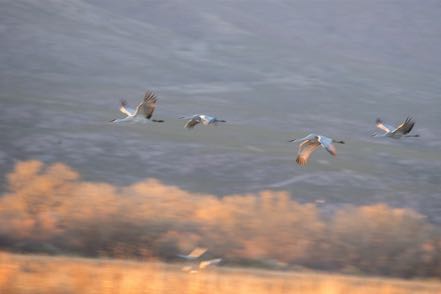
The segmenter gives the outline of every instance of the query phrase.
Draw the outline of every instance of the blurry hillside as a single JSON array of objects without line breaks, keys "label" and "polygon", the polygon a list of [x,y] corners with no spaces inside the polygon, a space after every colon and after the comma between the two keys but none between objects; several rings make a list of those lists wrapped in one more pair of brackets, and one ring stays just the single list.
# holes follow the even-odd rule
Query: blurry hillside
[{"label": "blurry hillside", "polygon": [[[190,191],[220,195],[255,192],[270,188],[290,191],[301,203],[325,198],[324,210],[331,211],[344,204],[367,205],[381,201],[395,207],[409,207],[427,215],[432,222],[441,223],[441,130],[441,38],[441,7],[438,0],[417,1],[284,1],[242,1],[166,0],[149,1],[83,0],[5,0],[0,3],[0,104],[3,111],[0,117],[0,178],[20,160],[37,159],[47,163],[66,162],[77,169],[88,179],[126,186],[150,176]],[[147,87],[157,91],[160,99],[156,115],[167,121],[161,126],[114,126],[106,123],[118,115],[118,100],[124,96],[132,104],[137,103]],[[339,149],[337,158],[333,159],[323,152],[317,152],[308,168],[300,169],[295,164],[296,145],[286,144],[288,138],[301,136],[312,131],[346,140],[348,144]],[[415,132],[422,135],[421,140],[385,141],[370,139],[369,132],[377,115],[395,124],[409,114],[417,120]],[[176,116],[195,112],[209,112],[224,118],[230,123],[218,129],[199,129],[187,133]],[[1,190],[6,191],[6,183],[1,179]]]}]

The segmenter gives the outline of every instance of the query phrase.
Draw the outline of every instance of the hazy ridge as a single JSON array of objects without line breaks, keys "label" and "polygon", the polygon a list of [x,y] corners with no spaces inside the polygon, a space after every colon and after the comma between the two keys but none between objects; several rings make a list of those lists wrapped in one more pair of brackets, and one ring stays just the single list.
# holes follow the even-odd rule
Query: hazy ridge
[{"label": "hazy ridge", "polygon": [[[385,202],[395,206],[413,207],[427,216],[433,222],[441,222],[441,152],[441,85],[441,38],[441,6],[438,1],[402,1],[398,3],[375,1],[226,1],[125,1],[43,1],[20,0],[0,2],[0,101],[3,111],[0,121],[0,162],[2,179],[17,160],[36,159],[48,162],[62,161],[78,169],[87,179],[126,184],[150,177],[197,192],[213,193],[217,195],[252,192],[267,188],[288,190],[300,200],[326,199],[325,208],[333,209],[335,205]],[[147,87],[156,90],[161,98],[156,115],[168,121],[163,126],[112,126],[106,122],[119,115],[117,109],[118,98],[125,97],[134,105]],[[302,135],[311,131],[321,132],[346,140],[348,144],[339,148],[337,158],[333,159],[323,152],[316,153],[309,168],[301,169],[295,165],[296,146],[286,143],[289,137]],[[405,142],[372,140],[368,135],[378,115],[394,124],[407,115],[413,115],[417,121],[415,132],[422,135],[422,139]],[[231,123],[222,128],[185,131],[176,116],[195,112],[208,112],[221,116]]]}]

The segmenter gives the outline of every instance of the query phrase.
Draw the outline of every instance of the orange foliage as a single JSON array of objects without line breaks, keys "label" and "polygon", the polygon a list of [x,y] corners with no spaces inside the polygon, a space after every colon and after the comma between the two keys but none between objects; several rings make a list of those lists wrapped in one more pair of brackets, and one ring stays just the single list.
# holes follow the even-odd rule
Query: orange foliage
[{"label": "orange foliage", "polygon": [[0,198],[0,246],[6,249],[57,253],[68,252],[92,256],[145,257],[175,258],[177,253],[186,252],[196,245],[207,247],[212,255],[221,256],[229,261],[258,260],[279,262],[327,269],[408,276],[441,276],[441,239],[439,229],[430,224],[420,215],[410,210],[393,208],[383,204],[342,208],[329,218],[322,217],[314,204],[302,204],[293,200],[287,192],[263,191],[257,194],[231,195],[220,198],[213,195],[190,193],[177,187],[166,185],[155,179],[149,179],[124,187],[117,187],[110,184],[81,181],[79,174],[68,166],[58,163],[47,166],[37,161],[20,162],[8,176],[8,192]]}]

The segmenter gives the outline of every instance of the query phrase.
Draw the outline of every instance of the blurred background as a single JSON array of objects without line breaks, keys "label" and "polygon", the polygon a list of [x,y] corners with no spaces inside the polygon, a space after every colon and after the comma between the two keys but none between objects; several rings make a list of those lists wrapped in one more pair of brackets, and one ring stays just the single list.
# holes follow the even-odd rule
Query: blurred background
[{"label": "blurred background", "polygon": [[[114,0],[4,0],[0,2],[0,135],[0,219],[0,247],[27,252],[72,253],[90,256],[146,256],[172,260],[176,253],[200,244],[233,263],[285,263],[321,269],[405,276],[440,276],[441,172],[441,4],[437,1],[291,1],[128,0],[123,2]],[[132,106],[137,105],[148,88],[156,92],[159,100],[155,115],[165,124],[139,125],[114,125],[108,121],[123,115],[118,111],[120,98],[126,98]],[[296,166],[297,145],[286,141],[314,131],[348,143],[338,146],[336,159],[322,150],[315,153],[306,169]],[[383,140],[370,137],[377,116],[394,125],[403,120],[410,115],[417,121],[413,132],[422,137],[399,140]],[[188,131],[178,116],[206,112],[229,122],[216,128],[201,127]]]}]

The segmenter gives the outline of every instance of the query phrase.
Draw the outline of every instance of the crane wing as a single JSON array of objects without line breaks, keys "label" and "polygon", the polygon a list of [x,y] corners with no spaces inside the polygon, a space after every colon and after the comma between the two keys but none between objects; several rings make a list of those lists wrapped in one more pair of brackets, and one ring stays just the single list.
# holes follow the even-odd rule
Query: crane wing
[{"label": "crane wing", "polygon": [[385,125],[381,119],[379,118],[377,118],[376,123],[376,127],[386,132],[387,133],[391,132],[393,128],[391,126]]},{"label": "crane wing", "polygon": [[120,111],[128,116],[133,116],[135,114],[135,110],[129,107],[126,100],[122,99],[120,103],[120,107],[119,109]]},{"label": "crane wing", "polygon": [[193,258],[197,258],[204,254],[207,250],[207,248],[196,247],[194,250],[192,250],[188,256]]},{"label": "crane wing", "polygon": [[221,258],[217,258],[215,259],[214,259],[203,261],[200,262],[199,267],[201,269],[203,269],[209,266],[219,264],[222,260]]},{"label": "crane wing", "polygon": [[320,142],[316,140],[312,141],[313,140],[307,140],[299,145],[298,155],[296,159],[296,162],[301,166],[302,166],[306,165],[310,156],[321,144]]},{"label": "crane wing", "polygon": [[204,254],[207,250],[206,248],[197,247],[191,251],[188,255],[181,254],[177,254],[177,256],[188,260],[194,260],[198,258]]},{"label": "crane wing", "polygon": [[413,118],[408,117],[405,121],[398,126],[393,132],[396,133],[400,133],[405,135],[406,134],[410,133],[410,132],[413,128],[415,124],[415,122],[411,119]]},{"label": "crane wing", "polygon": [[156,95],[152,92],[150,91],[146,91],[143,102],[141,102],[138,106],[136,110],[136,114],[134,115],[141,115],[148,119],[150,119],[151,118],[156,106],[157,99]]},{"label": "crane wing", "polygon": [[190,129],[194,128],[197,124],[201,123],[201,118],[199,116],[195,116],[186,123],[185,128],[189,128]]},{"label": "crane wing", "polygon": [[336,149],[334,145],[332,143],[333,140],[330,138],[322,136],[319,136],[319,139],[318,139],[321,144],[331,155],[336,156]]}]

